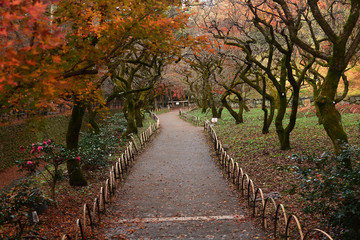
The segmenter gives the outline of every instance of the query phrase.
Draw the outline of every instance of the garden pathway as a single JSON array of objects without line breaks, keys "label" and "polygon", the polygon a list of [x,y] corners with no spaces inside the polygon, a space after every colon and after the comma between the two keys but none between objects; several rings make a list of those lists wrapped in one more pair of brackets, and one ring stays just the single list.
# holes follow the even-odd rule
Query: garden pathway
[{"label": "garden pathway", "polygon": [[214,162],[202,128],[194,126],[182,120],[177,115],[177,111],[159,115],[161,126],[160,132],[147,148],[141,154],[136,157],[136,162],[124,185],[114,199],[106,217],[98,230],[101,234],[103,239],[263,239],[263,232],[254,227],[246,212],[240,208],[240,200],[224,178]]}]

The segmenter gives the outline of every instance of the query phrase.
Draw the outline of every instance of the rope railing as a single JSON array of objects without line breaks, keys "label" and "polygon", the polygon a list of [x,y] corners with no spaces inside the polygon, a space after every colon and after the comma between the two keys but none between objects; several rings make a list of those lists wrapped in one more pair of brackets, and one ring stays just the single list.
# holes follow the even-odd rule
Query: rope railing
[{"label": "rope railing", "polygon": [[[305,240],[312,239],[322,239],[333,240],[333,238],[327,233],[319,229],[313,229],[309,230],[304,234],[299,220],[296,216],[292,214],[288,216],[285,209],[284,205],[280,203],[278,205],[276,202],[271,196],[264,197],[264,193],[261,188],[256,188],[252,180],[243,170],[239,165],[239,163],[234,161],[227,153],[209,121],[204,121],[204,130],[208,132],[214,144],[215,151],[218,156],[219,163],[224,171],[226,176],[236,187],[236,188],[247,201],[248,206],[253,209],[251,212],[253,216],[262,218],[262,225],[264,229],[268,229],[272,226],[275,239],[286,239],[284,240],[295,239]],[[191,121],[193,121],[189,115],[181,111],[181,117]]]},{"label": "rope railing", "polygon": [[100,188],[99,194],[94,200],[92,210],[90,208],[85,202],[83,208],[82,219],[76,219],[75,226],[75,235],[73,239],[69,234],[64,234],[61,239],[64,240],[80,239],[84,240],[88,231],[91,231],[96,225],[100,223],[102,214],[105,214],[107,206],[111,204],[111,200],[116,193],[117,183],[118,182],[124,181],[130,169],[133,165],[135,160],[135,156],[146,144],[154,134],[160,128],[160,122],[158,117],[154,113],[150,112],[150,116],[156,122],[150,125],[147,129],[137,136],[139,140],[135,140],[134,136],[130,136],[131,140],[125,149],[113,166],[110,167],[109,176]]}]

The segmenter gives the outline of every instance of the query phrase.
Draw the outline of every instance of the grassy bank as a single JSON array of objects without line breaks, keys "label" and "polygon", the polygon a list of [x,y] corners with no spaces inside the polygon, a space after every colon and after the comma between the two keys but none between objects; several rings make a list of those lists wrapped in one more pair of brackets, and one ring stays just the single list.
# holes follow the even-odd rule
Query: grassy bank
[{"label": "grassy bank", "polygon": [[[51,139],[55,142],[65,144],[66,133],[70,116],[53,116],[51,117],[30,119],[14,124],[8,124],[0,126],[0,172],[14,165],[16,160],[23,156],[20,150],[20,146],[28,146],[33,143],[49,139]],[[88,119],[85,115],[82,127],[82,131],[86,131]],[[110,114],[120,111],[118,110],[112,110],[108,113]]]},{"label": "grassy bank", "polygon": [[34,119],[14,124],[0,126],[0,171],[5,169],[14,165],[16,160],[23,155],[20,151],[20,146],[27,146],[32,143],[45,140],[50,138],[59,143],[64,143],[66,134],[67,124],[69,120],[69,116],[55,116],[47,118],[39,119]]},{"label": "grassy bank", "polygon": [[[292,149],[285,151],[279,150],[280,146],[275,129],[274,124],[271,126],[270,133],[265,135],[261,133],[262,128],[263,114],[260,109],[252,109],[244,114],[244,123],[236,125],[234,120],[227,111],[224,111],[222,118],[218,120],[214,127],[221,142],[229,145],[228,153],[235,161],[239,162],[240,166],[250,177],[254,182],[256,188],[259,187],[266,193],[279,193],[280,197],[276,202],[283,203],[288,213],[293,213],[300,217],[302,225],[305,229],[315,227],[330,231],[326,226],[320,224],[324,218],[320,215],[306,214],[302,211],[305,205],[304,201],[298,193],[299,187],[299,180],[294,172],[292,167],[298,164],[289,157],[294,154],[319,156],[326,151],[332,151],[332,145],[322,126],[318,124],[318,118],[313,114],[307,116],[303,115],[297,119],[296,126],[291,135],[291,145]],[[342,117],[342,121],[349,138],[350,144],[359,146],[360,142],[359,131],[359,124],[360,114],[348,114],[344,113]],[[203,115],[199,110],[195,110],[190,113],[203,119],[211,120],[211,111]]]}]

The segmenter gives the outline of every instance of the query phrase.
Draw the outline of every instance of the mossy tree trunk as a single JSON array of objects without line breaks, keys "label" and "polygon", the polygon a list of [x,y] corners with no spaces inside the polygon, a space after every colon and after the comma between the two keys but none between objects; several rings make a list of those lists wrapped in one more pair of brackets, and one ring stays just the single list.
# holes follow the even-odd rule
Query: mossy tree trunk
[{"label": "mossy tree trunk", "polygon": [[206,113],[206,111],[208,107],[208,97],[206,87],[205,81],[203,81],[202,84],[202,90],[201,105],[201,109],[202,109],[201,113]]},{"label": "mossy tree trunk", "polygon": [[262,106],[262,110],[264,111],[264,117],[263,124],[262,133],[265,134],[269,133],[269,129],[273,120],[275,113],[275,101],[273,97],[271,95],[271,98],[266,98],[270,103],[270,113],[268,113],[268,111],[266,107],[266,105],[265,104],[263,108]]},{"label": "mossy tree trunk", "polygon": [[275,120],[275,126],[279,141],[281,150],[286,150],[290,149],[290,143],[289,132],[286,132],[284,127],[283,125],[283,121],[286,113],[287,103],[287,99],[286,94],[285,92],[281,92],[279,98],[279,105],[277,114]]},{"label": "mossy tree trunk", "polygon": [[212,93],[212,89],[210,83],[210,77],[209,73],[206,73],[203,79],[203,80],[205,83],[205,87],[206,95],[207,95],[210,106],[211,112],[212,112],[212,116],[213,118],[217,118],[221,119],[222,112],[223,108],[222,106],[217,109],[216,103],[214,98],[214,94]]},{"label": "mossy tree trunk", "polygon": [[[276,105],[274,97],[266,92],[266,77],[262,75],[256,77],[261,77],[263,82],[263,87],[262,87],[258,84],[255,83],[260,81],[255,82],[248,78],[247,75],[248,69],[245,69],[239,76],[244,82],[254,89],[260,94],[263,96],[262,110],[264,111],[264,117],[263,124],[262,133],[265,134],[269,133],[269,128],[273,120],[275,113],[275,105]],[[266,107],[266,101],[267,99],[270,103],[270,114],[268,111]]]},{"label": "mossy tree trunk", "polygon": [[160,109],[159,108],[158,97],[154,98],[154,110]]},{"label": "mossy tree trunk", "polygon": [[90,106],[87,107],[89,115],[89,120],[88,120],[91,127],[96,134],[99,134],[100,132],[100,127],[97,121],[96,122],[97,111],[95,110]]},{"label": "mossy tree trunk", "polygon": [[150,103],[155,102],[158,96],[158,95],[151,91],[143,90],[145,91],[136,92],[134,102],[135,100],[135,116],[136,126],[139,128],[143,127],[143,122],[145,118],[144,110],[149,109]]},{"label": "mossy tree trunk", "polygon": [[[360,50],[359,46],[360,40],[359,28],[360,10],[360,0],[347,1],[348,5],[343,5],[343,18],[335,24],[329,24],[326,17],[333,15],[328,11],[323,11],[320,1],[316,0],[308,0],[309,12],[304,13],[313,17],[305,20],[305,24],[297,24],[293,17],[289,11],[290,7],[288,2],[283,0],[275,0],[285,17],[285,21],[291,40],[306,52],[316,58],[324,60],[327,64],[327,73],[321,88],[319,95],[315,101],[317,107],[325,130],[332,142],[335,154],[339,154],[343,150],[347,148],[348,139],[342,125],[340,115],[335,106],[339,99],[335,99],[339,84],[341,78],[353,57],[358,54]],[[312,36],[312,43],[303,40],[303,34],[301,35],[298,27],[307,26],[307,30]],[[344,158],[343,163],[347,169],[352,169],[350,158]],[[332,47],[331,51],[321,51],[320,45],[324,46],[328,45]],[[320,32],[314,30],[313,26],[319,26],[322,31]],[[347,91],[344,91],[342,98],[346,96]]]},{"label": "mossy tree trunk", "polygon": [[[299,101],[300,87],[306,72],[310,68],[313,63],[308,63],[301,72],[300,77],[296,81],[292,72],[291,57],[292,51],[289,51],[287,55],[284,55],[281,63],[281,67],[280,84],[276,87],[279,95],[279,106],[277,115],[275,121],[276,132],[277,132],[280,144],[280,150],[287,150],[291,148],[290,143],[290,134],[294,128],[296,123],[296,119]],[[286,96],[286,80],[291,84],[292,90],[291,112],[290,113],[289,122],[285,128],[284,127],[283,123],[287,108],[288,104],[288,100]]]},{"label": "mossy tree trunk", "polygon": [[228,110],[231,115],[235,120],[235,124],[238,124],[243,123],[243,116],[244,104],[243,99],[239,93],[235,91],[236,92],[232,92],[237,95],[239,107],[239,111],[237,112],[233,109],[229,103],[228,104],[227,97],[231,94],[230,90],[224,93],[221,98],[221,101],[224,107]]},{"label": "mossy tree trunk", "polygon": [[[262,133],[265,134],[269,133],[269,129],[271,124],[272,123],[275,111],[275,102],[274,98],[270,95],[266,93],[266,79],[263,75],[262,77],[263,84],[262,95],[262,111],[264,112],[264,116],[263,123]],[[267,99],[270,103],[270,115],[266,106],[266,101]]]},{"label": "mossy tree trunk", "polygon": [[[68,149],[77,152],[78,146],[79,136],[82,124],[83,117],[85,113],[86,106],[82,102],[75,99],[70,120],[68,126],[66,138],[66,144]],[[82,172],[80,163],[78,159],[74,158],[67,160],[67,167],[69,178],[69,182],[71,186],[86,186],[87,182]]]},{"label": "mossy tree trunk", "polygon": [[[334,67],[330,66],[327,73],[326,77],[319,95],[315,102],[319,110],[324,128],[327,134],[332,142],[335,153],[338,154],[347,147],[348,139],[346,132],[345,132],[341,122],[341,117],[340,113],[336,110],[335,105],[335,98],[338,84],[341,78],[342,72],[338,70]],[[350,169],[352,168],[351,164],[351,160],[345,158],[344,161],[345,166]]]},{"label": "mossy tree trunk", "polygon": [[142,112],[142,109],[138,104],[135,109],[135,116],[136,126],[139,128],[143,127],[143,123],[144,115]]},{"label": "mossy tree trunk", "polygon": [[128,136],[129,134],[133,133],[137,134],[138,130],[136,125],[135,116],[136,109],[135,108],[135,102],[132,94],[128,94],[126,97],[127,113],[127,126],[124,136]]},{"label": "mossy tree trunk", "polygon": [[279,103],[277,115],[275,119],[275,126],[279,141],[281,150],[286,150],[290,149],[290,132],[285,129],[283,123],[283,121],[285,117],[286,111],[288,104],[288,102],[286,94],[286,81],[288,76],[287,73],[286,62],[289,61],[289,60],[285,54],[282,59],[281,64],[280,82],[276,86],[278,94]]},{"label": "mossy tree trunk", "polygon": [[318,124],[321,125],[322,125],[322,121],[320,111],[318,105],[316,103],[316,99],[318,98],[319,94],[319,90],[316,84],[311,84],[313,88],[313,98],[315,102],[314,106],[315,108],[315,112],[318,119]]}]

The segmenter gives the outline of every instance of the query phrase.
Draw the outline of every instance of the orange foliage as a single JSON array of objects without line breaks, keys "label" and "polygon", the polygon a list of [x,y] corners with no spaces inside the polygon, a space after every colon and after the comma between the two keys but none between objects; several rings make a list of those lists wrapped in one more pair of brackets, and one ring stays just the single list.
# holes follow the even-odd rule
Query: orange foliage
[{"label": "orange foliage", "polygon": [[[50,8],[49,1],[6,0],[0,2],[0,12],[2,19],[0,26],[0,86],[3,96],[0,100],[0,108],[25,109],[32,109],[48,105],[59,97],[71,93],[86,101],[102,103],[103,101],[100,90],[101,78],[110,74],[113,60],[132,51],[136,51],[136,44],[140,44],[151,54],[159,54],[167,57],[169,62],[180,55],[179,46],[186,46],[187,42],[182,38],[175,38],[173,32],[185,26],[187,16],[179,12],[173,17],[166,17],[165,12],[168,8],[168,1],[142,1],[128,0],[119,2],[114,0],[100,0],[80,1],[74,0],[52,1],[56,8]],[[80,73],[71,75],[72,72],[78,72],[84,70],[92,70],[93,74]],[[70,74],[64,79],[64,73]]]},{"label": "orange foliage", "polygon": [[[51,50],[58,48],[63,42],[64,38],[57,26],[51,23],[51,19],[45,13],[47,10],[48,4],[44,1],[10,0],[0,1],[0,13],[1,17],[0,26],[0,90],[2,94],[0,101],[0,107],[12,105],[14,110],[31,105],[35,106],[43,104],[35,99],[53,98],[53,88],[58,84],[56,76],[59,74],[59,70],[56,66]],[[54,58],[58,62],[61,60]],[[31,98],[31,101],[25,100]]]}]

